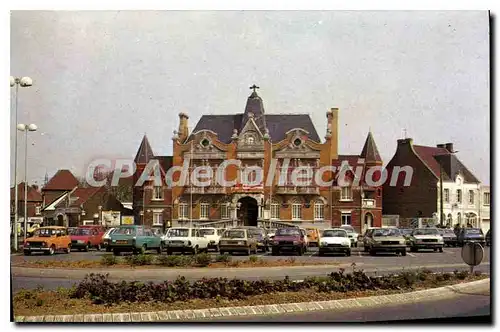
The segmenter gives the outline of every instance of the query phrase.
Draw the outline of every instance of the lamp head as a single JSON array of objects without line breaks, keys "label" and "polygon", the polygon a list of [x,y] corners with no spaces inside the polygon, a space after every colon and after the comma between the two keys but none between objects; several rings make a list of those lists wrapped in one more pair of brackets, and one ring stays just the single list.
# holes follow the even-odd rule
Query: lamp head
[{"label": "lamp head", "polygon": [[22,77],[20,80],[20,85],[23,87],[29,87],[33,85],[33,82],[31,78],[29,77]]},{"label": "lamp head", "polygon": [[15,78],[12,76],[10,76],[10,87],[13,87],[16,83]]},{"label": "lamp head", "polygon": [[34,124],[29,124],[28,126],[28,130],[31,131],[35,131],[39,128]]},{"label": "lamp head", "polygon": [[28,127],[24,124],[17,124],[17,126],[16,126],[19,131],[25,131],[27,128]]}]

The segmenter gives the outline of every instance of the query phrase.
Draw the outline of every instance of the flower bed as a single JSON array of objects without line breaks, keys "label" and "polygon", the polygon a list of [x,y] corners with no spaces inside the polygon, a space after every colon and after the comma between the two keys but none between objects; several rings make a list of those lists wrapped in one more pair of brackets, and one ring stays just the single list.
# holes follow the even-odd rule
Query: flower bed
[{"label": "flower bed", "polygon": [[194,268],[198,267],[219,268],[229,267],[233,268],[244,267],[302,266],[317,265],[339,265],[340,263],[328,261],[315,261],[311,262],[305,261],[296,261],[293,257],[285,259],[271,260],[264,260],[257,256],[251,256],[245,260],[232,260],[232,256],[228,255],[219,255],[215,257],[205,253],[195,255],[151,255],[145,254],[124,256],[118,257],[111,254],[103,255],[100,261],[83,260],[77,261],[36,260],[36,261],[29,260],[17,261],[12,265],[20,267],[53,268],[100,268],[104,267],[121,268],[127,268],[140,266],[146,268],[158,268],[162,267],[181,268]]}]

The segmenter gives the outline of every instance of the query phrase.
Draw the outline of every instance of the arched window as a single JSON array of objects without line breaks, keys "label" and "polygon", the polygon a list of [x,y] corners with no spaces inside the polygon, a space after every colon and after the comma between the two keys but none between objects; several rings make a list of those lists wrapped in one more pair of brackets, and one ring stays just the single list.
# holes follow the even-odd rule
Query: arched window
[{"label": "arched window", "polygon": [[316,201],[314,204],[314,220],[319,221],[325,220],[324,219],[324,205],[322,201]]}]

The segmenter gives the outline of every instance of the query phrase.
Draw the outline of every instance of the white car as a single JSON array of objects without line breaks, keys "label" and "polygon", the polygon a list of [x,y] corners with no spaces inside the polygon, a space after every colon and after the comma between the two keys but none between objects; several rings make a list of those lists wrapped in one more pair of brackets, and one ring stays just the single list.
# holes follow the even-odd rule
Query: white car
[{"label": "white car", "polygon": [[351,241],[351,247],[357,247],[359,234],[358,234],[352,226],[348,225],[344,225],[339,228],[346,230],[349,238]]},{"label": "white car", "polygon": [[342,228],[335,228],[333,229],[327,229],[323,231],[319,240],[319,256],[323,256],[327,253],[343,253],[347,256],[351,256],[351,241],[346,230]]},{"label": "white car", "polygon": [[199,230],[200,234],[209,240],[208,249],[213,249],[218,252],[219,250],[219,244],[220,238],[225,229],[221,229],[215,228],[209,227],[211,228],[200,228]]},{"label": "white car", "polygon": [[177,227],[175,228],[170,228],[162,238],[163,243],[166,250],[169,255],[175,252],[181,252],[179,253],[190,252],[196,255],[198,252],[205,251],[205,253],[208,249],[209,240],[200,233],[198,228]]},{"label": "white car", "polygon": [[410,236],[409,240],[410,244],[410,251],[415,252],[421,249],[431,249],[435,251],[443,252],[444,240],[442,236],[439,232],[437,228],[417,228],[419,229],[414,229]]},{"label": "white car", "polygon": [[107,230],[102,237],[102,239],[103,247],[107,250],[105,251],[110,252],[111,250],[111,249],[108,244],[109,244],[111,234],[118,228],[111,228]]}]

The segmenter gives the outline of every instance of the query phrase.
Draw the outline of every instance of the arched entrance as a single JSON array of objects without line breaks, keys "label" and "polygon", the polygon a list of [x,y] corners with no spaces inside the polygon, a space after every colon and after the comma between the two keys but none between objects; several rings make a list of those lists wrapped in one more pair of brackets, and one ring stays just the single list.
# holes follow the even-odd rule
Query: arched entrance
[{"label": "arched entrance", "polygon": [[364,221],[363,229],[362,231],[364,235],[365,231],[369,228],[372,227],[373,223],[373,215],[369,212],[365,214]]},{"label": "arched entrance", "polygon": [[238,206],[241,202],[238,212],[238,219],[246,226],[257,226],[258,212],[258,204],[255,198],[246,196],[238,200]]}]

